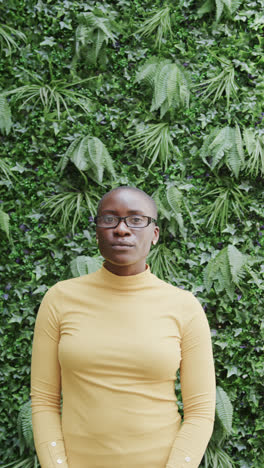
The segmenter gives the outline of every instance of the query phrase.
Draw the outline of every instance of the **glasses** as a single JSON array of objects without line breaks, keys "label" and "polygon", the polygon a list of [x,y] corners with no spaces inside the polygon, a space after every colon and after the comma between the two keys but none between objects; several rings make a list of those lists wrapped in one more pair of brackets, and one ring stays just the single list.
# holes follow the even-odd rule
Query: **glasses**
[{"label": "glasses", "polygon": [[143,228],[147,227],[150,223],[155,222],[156,224],[156,219],[153,218],[148,216],[140,215],[132,215],[124,217],[121,217],[113,215],[104,215],[100,216],[96,216],[94,219],[95,222],[97,227],[108,228],[116,228],[119,224],[121,220],[125,220],[124,221],[127,227],[134,228]]}]

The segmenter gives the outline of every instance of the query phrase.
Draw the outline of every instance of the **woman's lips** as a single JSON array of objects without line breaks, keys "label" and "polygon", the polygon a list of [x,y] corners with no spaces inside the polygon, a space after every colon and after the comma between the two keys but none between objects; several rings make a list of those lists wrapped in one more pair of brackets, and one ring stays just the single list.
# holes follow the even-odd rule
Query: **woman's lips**
[{"label": "woman's lips", "polygon": [[115,243],[117,244],[112,244],[112,248],[116,250],[127,250],[134,246],[133,244],[121,243]]}]

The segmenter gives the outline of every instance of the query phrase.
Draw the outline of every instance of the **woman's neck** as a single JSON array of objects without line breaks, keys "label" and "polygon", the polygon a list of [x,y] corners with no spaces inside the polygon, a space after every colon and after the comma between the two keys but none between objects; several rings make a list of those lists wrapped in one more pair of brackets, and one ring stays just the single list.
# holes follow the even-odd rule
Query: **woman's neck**
[{"label": "woman's neck", "polygon": [[139,274],[146,270],[147,266],[144,258],[142,261],[131,265],[117,265],[110,262],[106,260],[104,263],[104,267],[109,271],[114,274],[120,276],[130,276]]}]

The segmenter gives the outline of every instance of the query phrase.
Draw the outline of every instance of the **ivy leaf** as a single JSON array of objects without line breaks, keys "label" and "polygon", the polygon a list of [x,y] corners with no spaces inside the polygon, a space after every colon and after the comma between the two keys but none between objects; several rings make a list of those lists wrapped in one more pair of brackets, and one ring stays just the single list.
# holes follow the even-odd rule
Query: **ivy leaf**
[{"label": "ivy leaf", "polygon": [[238,375],[238,370],[236,366],[228,366],[227,369],[228,370],[227,374],[227,378],[231,377],[233,375]]},{"label": "ivy leaf", "polygon": [[39,44],[43,46],[48,46],[52,47],[57,44],[56,43],[56,42],[53,36],[49,37],[45,37],[44,41],[43,41]]},{"label": "ivy leaf", "polygon": [[41,293],[41,294],[45,293],[48,289],[48,286],[44,284],[42,285],[41,285],[32,292],[32,294],[36,295],[37,294]]},{"label": "ivy leaf", "polygon": [[13,314],[9,321],[7,322],[10,323],[18,323],[20,324],[22,322],[23,318],[23,317],[24,316],[20,315]]},{"label": "ivy leaf", "polygon": [[82,276],[97,271],[102,265],[103,260],[102,257],[77,256],[74,260],[71,261],[70,266],[72,274],[75,277]]}]

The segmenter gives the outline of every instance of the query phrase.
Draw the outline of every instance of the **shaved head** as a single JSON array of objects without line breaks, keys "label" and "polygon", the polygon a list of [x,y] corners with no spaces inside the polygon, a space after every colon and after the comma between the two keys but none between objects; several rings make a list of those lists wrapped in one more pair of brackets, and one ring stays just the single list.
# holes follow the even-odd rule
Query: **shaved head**
[{"label": "shaved head", "polygon": [[129,186],[122,186],[115,188],[106,193],[101,199],[98,204],[97,212],[97,216],[99,214],[104,200],[111,194],[118,191],[122,191],[124,190],[129,191],[133,191],[145,198],[144,199],[148,201],[151,210],[151,214],[156,220],[157,218],[157,206],[154,200],[147,194],[142,190],[135,187]]}]

